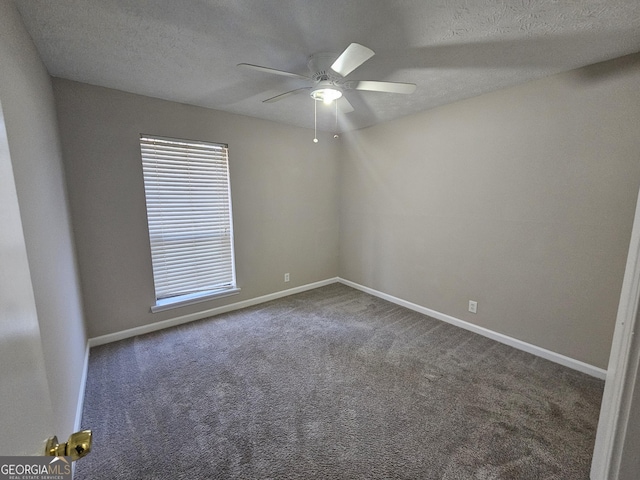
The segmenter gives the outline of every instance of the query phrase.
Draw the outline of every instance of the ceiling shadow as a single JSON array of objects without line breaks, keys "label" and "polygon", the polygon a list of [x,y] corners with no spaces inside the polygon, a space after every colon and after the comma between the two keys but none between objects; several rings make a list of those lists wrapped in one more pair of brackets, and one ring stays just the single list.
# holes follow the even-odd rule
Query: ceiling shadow
[{"label": "ceiling shadow", "polygon": [[[620,43],[620,38],[634,34],[629,30],[602,32],[579,32],[568,34],[547,34],[543,36],[532,36],[520,38],[509,38],[468,42],[456,42],[420,47],[408,47],[402,51],[380,51],[378,68],[390,74],[397,70],[410,69],[453,69],[476,68],[521,68],[525,67],[566,69],[567,65],[582,66],[590,63],[584,57],[585,45],[593,45],[593,51],[608,51],[615,52]],[[375,56],[371,62],[377,61]]]}]

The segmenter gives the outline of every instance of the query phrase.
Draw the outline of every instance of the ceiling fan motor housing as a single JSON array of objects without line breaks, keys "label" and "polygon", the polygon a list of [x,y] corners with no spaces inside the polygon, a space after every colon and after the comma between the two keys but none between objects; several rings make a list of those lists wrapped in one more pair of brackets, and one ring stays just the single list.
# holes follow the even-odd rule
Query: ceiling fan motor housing
[{"label": "ceiling fan motor housing", "polygon": [[328,81],[334,84],[340,81],[343,77],[331,69],[331,66],[334,62],[337,56],[336,54],[328,53],[318,53],[309,57],[307,65],[312,74],[311,77],[315,82]]}]

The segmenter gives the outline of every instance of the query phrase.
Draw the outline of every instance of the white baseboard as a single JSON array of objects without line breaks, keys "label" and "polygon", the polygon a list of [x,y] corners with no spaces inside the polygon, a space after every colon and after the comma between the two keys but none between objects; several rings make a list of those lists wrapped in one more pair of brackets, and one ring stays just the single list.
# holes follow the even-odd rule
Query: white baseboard
[{"label": "white baseboard", "polygon": [[187,323],[228,312],[252,306],[291,295],[314,289],[334,283],[336,283],[340,280],[336,277],[300,286],[266,295],[195,313],[126,330],[96,337],[89,339],[89,346],[93,347],[144,334]]},{"label": "white baseboard", "polygon": [[370,288],[345,279],[339,278],[338,281],[343,284],[388,301],[472,332],[551,361],[600,379],[605,379],[607,371],[600,368],[546,349],[539,347],[491,330],[470,323],[451,316]]},{"label": "white baseboard", "polygon": [[[297,287],[207,310],[163,321],[89,339],[81,392],[83,398],[89,347],[97,346],[183,324],[277,299],[317,288],[338,282],[385,300],[494,340],[499,342],[584,373],[600,379],[605,379],[607,371],[603,369],[543,348],[473,324],[451,316],[393,296],[342,278],[337,277]],[[81,419],[82,407],[79,401],[79,414]]]},{"label": "white baseboard", "polygon": [[87,342],[83,363],[83,368],[82,372],[81,381],[79,388],[76,412],[74,427],[74,432],[79,431],[81,428],[83,410],[87,378],[88,372],[89,356],[90,348],[89,342]]}]

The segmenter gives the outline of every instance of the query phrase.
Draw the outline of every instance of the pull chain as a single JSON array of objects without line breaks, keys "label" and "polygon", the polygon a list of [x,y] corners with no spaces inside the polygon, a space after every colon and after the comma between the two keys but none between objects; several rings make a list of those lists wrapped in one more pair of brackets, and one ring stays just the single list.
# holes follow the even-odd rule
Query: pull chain
[{"label": "pull chain", "polygon": [[317,134],[317,102],[314,98],[314,137],[313,141],[314,143],[318,143]]}]

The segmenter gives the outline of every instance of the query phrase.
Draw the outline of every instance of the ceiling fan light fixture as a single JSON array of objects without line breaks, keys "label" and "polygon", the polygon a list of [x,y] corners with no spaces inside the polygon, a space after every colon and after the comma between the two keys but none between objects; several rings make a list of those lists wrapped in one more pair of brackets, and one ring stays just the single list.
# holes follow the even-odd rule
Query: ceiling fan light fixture
[{"label": "ceiling fan light fixture", "polygon": [[310,95],[314,100],[318,101],[322,101],[326,104],[330,104],[334,101],[342,97],[342,91],[334,87],[319,86],[319,87],[312,90]]}]

